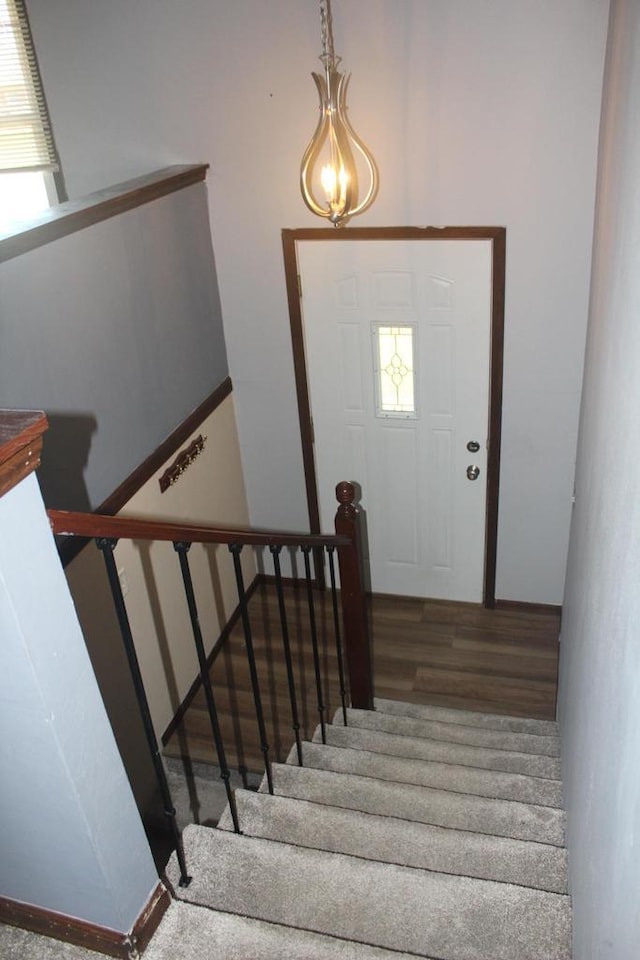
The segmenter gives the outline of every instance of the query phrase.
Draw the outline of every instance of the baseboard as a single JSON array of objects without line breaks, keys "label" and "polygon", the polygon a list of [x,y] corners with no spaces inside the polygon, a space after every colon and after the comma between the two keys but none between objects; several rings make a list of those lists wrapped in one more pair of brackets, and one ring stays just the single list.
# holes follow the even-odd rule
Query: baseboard
[{"label": "baseboard", "polygon": [[159,882],[130,932],[123,933],[50,910],[6,898],[0,896],[0,922],[66,942],[122,960],[133,960],[144,952],[171,901],[171,897],[165,886]]},{"label": "baseboard", "polygon": [[562,605],[543,604],[506,600],[496,600],[494,609],[517,613],[561,616],[562,612]]},{"label": "baseboard", "polygon": [[141,954],[144,952],[161,921],[173,898],[163,883],[159,882],[143,911],[134,925],[131,935],[132,946]]},{"label": "baseboard", "polygon": [[[509,600],[495,600],[494,605],[486,608],[505,612],[520,613],[530,615],[562,616],[562,605],[543,604]],[[428,598],[418,598],[396,594],[374,593],[369,592],[368,596],[370,600],[383,599],[403,600],[412,603],[435,604],[456,607],[466,607],[474,609],[484,605],[476,603]],[[305,577],[281,577],[283,584],[295,588],[303,588],[306,583]],[[262,585],[274,585],[276,581],[276,576],[265,574],[258,574],[257,578]],[[315,579],[314,586],[318,586]]]},{"label": "baseboard", "polygon": [[[188,691],[167,727],[161,737],[161,742],[164,747],[173,735],[183,719],[196,694],[201,686],[201,678],[199,673],[192,683]],[[207,669],[210,670],[218,656],[222,651],[231,633],[241,616],[241,611],[239,603],[225,625],[207,658]],[[257,574],[245,592],[246,601],[249,601],[261,582],[261,575]]]}]

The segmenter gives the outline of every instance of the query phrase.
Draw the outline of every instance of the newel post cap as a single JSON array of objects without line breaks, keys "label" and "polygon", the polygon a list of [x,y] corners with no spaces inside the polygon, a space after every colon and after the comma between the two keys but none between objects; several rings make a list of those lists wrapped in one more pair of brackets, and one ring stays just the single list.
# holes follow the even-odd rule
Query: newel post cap
[{"label": "newel post cap", "polygon": [[356,492],[354,484],[348,481],[342,481],[336,485],[335,492],[338,505],[337,515],[347,518],[355,517],[357,511],[355,506]]}]

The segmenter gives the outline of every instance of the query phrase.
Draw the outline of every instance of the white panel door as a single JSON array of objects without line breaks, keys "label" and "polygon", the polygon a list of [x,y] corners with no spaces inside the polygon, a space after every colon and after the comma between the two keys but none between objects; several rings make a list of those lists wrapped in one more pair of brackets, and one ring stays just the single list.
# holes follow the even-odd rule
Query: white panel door
[{"label": "white panel door", "polygon": [[[343,479],[359,482],[367,522],[371,587],[375,592],[476,602],[483,598],[491,314],[491,242],[482,240],[346,241],[298,241],[297,248],[302,290],[302,309],[308,381],[313,422],[321,530],[330,531],[336,506],[333,489]],[[468,443],[477,443],[478,452],[469,452]],[[381,358],[379,340],[382,333],[384,346]]]}]

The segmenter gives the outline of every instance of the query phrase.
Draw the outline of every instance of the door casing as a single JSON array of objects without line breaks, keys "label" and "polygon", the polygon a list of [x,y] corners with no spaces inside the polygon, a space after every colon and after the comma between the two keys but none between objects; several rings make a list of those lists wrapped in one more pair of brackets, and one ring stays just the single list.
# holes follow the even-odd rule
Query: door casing
[{"label": "door casing", "polygon": [[360,241],[401,240],[427,241],[432,240],[477,240],[490,241],[492,254],[490,360],[489,385],[487,484],[483,603],[486,608],[495,608],[495,593],[502,407],[504,330],[506,227],[393,227],[333,229],[319,228],[282,229],[282,239],[302,450],[310,527],[312,533],[320,533],[320,525],[312,424],[301,306],[299,272],[296,245],[298,241],[318,241],[338,243],[344,240]]}]

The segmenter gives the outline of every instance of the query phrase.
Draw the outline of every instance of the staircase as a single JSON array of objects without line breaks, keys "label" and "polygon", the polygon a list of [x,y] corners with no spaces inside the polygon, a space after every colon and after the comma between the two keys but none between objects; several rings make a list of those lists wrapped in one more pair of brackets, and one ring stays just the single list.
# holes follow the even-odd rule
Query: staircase
[{"label": "staircase", "polygon": [[228,810],[215,829],[190,825],[183,837],[192,883],[181,889],[175,859],[166,870],[178,901],[171,906],[146,953],[145,958],[269,958],[377,960],[414,956],[443,960],[568,960],[571,956],[571,908],[568,896],[558,741],[555,723],[377,700],[375,711],[348,710],[346,728],[340,711],[326,730],[326,745],[321,742],[319,729],[303,747],[304,767],[299,767],[293,750],[286,764],[273,764],[274,793],[235,791],[242,836],[233,834]]}]

